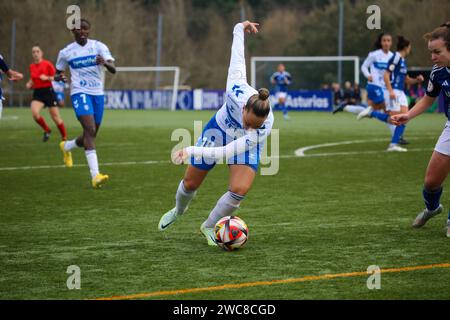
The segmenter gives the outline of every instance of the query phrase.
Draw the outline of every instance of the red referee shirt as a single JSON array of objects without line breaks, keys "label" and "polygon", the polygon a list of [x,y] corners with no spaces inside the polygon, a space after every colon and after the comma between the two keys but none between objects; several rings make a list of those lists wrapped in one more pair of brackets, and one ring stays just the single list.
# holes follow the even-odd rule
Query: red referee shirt
[{"label": "red referee shirt", "polygon": [[50,81],[42,81],[40,78],[41,75],[51,76],[52,77],[56,74],[56,70],[54,66],[50,61],[43,59],[40,63],[36,64],[35,63],[31,64],[30,65],[30,71],[31,79],[33,83],[34,84],[33,89],[37,89],[46,88],[52,87],[52,82]]}]

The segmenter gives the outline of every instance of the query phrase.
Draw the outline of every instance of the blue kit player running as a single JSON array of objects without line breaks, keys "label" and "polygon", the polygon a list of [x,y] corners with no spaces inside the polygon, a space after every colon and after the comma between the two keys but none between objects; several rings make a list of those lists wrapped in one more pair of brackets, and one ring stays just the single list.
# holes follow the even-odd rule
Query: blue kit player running
[{"label": "blue kit player running", "polygon": [[288,86],[292,84],[292,77],[290,73],[285,70],[285,64],[279,64],[276,72],[271,76],[270,80],[273,85],[275,85],[276,98],[278,102],[278,105],[282,111],[285,119],[289,119],[288,112],[286,105],[286,100],[288,93]]},{"label": "blue kit player running", "polygon": [[52,81],[52,84],[58,105],[61,107],[64,107],[65,103],[65,93],[66,83],[63,81]]},{"label": "blue kit player running", "polygon": [[226,102],[205,127],[196,147],[191,147],[175,152],[172,156],[173,162],[179,164],[190,162],[184,177],[179,185],[176,195],[176,207],[163,215],[159,223],[159,230],[164,231],[186,212],[191,201],[210,170],[217,164],[226,163],[229,168],[229,189],[218,201],[206,221],[202,224],[200,229],[206,238],[209,245],[216,246],[215,238],[213,229],[216,223],[223,217],[232,215],[239,207],[253,184],[259,164],[263,143],[270,134],[274,119],[269,100],[269,91],[265,89],[255,90],[247,82],[244,37],[244,33],[258,33],[258,24],[246,21],[236,25],[234,29],[234,36],[226,89]]},{"label": "blue kit player running", "polygon": [[80,29],[73,29],[75,41],[60,51],[56,65],[57,73],[56,81],[65,80],[64,71],[69,65],[71,73],[71,100],[75,113],[83,128],[83,134],[74,140],[62,142],[60,147],[64,155],[64,161],[67,167],[73,167],[71,152],[70,151],[75,148],[84,148],[92,179],[92,186],[99,189],[110,178],[100,173],[95,145],[95,140],[102,121],[104,109],[104,86],[103,81],[105,68],[111,73],[116,73],[116,69],[114,65],[114,60],[107,46],[99,41],[88,39],[90,28],[90,24],[86,19],[81,19]]},{"label": "blue kit player running", "polygon": [[[411,85],[423,82],[424,80],[423,76],[419,75],[416,79],[410,78],[407,74],[407,68],[406,57],[411,53],[411,46],[410,41],[401,36],[398,37],[397,51],[388,62],[387,67],[384,73],[384,79],[387,90],[384,93],[384,100],[386,103],[386,113],[372,110],[371,108],[366,109],[358,115],[358,119],[361,119],[365,117],[370,117],[392,125],[390,117],[397,114],[408,112],[408,102],[404,92],[405,82]],[[393,130],[391,142],[387,150],[389,152],[406,152],[407,150],[399,145],[406,127],[405,125],[399,125]]]},{"label": "blue kit player running", "polygon": [[[0,84],[2,80],[2,73],[6,74],[8,78],[8,80],[13,81],[18,81],[23,79],[23,74],[20,73],[9,68],[7,64],[4,60],[2,55],[0,55]],[[4,96],[3,98],[1,86],[0,87],[0,119],[2,118],[3,104]]]},{"label": "blue kit player running", "polygon": [[[423,97],[408,113],[392,116],[393,123],[397,125],[403,125],[424,112],[432,106],[436,98],[442,93],[446,110],[446,114],[448,121],[441,136],[438,141],[428,166],[426,173],[423,192],[423,196],[426,208],[417,217],[413,223],[413,227],[420,228],[424,226],[428,220],[439,214],[443,211],[443,207],[440,203],[441,196],[443,191],[443,184],[450,171],[450,21],[440,27],[429,33],[424,36],[428,43],[428,47],[431,52],[432,61],[435,64],[432,70],[425,97]],[[450,238],[450,211],[447,222],[447,237]]]}]

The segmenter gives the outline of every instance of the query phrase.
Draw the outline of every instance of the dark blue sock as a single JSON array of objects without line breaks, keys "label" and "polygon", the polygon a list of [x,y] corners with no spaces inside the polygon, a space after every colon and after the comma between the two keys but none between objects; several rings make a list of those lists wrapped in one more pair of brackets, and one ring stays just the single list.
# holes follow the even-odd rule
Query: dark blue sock
[{"label": "dark blue sock", "polygon": [[284,114],[286,116],[288,113],[288,111],[285,104],[280,104],[281,108],[283,112],[283,116]]},{"label": "dark blue sock", "polygon": [[372,118],[375,118],[383,122],[387,123],[389,118],[389,115],[387,114],[376,111],[373,111],[371,115]]},{"label": "dark blue sock", "polygon": [[401,141],[400,140],[403,135],[406,128],[406,126],[405,125],[401,125],[396,127],[394,134],[391,141],[392,144],[397,144]]},{"label": "dark blue sock", "polygon": [[423,196],[426,207],[428,210],[432,211],[436,210],[439,206],[440,204],[440,200],[443,190],[442,186],[441,188],[432,191],[428,190],[425,187],[423,190]]}]

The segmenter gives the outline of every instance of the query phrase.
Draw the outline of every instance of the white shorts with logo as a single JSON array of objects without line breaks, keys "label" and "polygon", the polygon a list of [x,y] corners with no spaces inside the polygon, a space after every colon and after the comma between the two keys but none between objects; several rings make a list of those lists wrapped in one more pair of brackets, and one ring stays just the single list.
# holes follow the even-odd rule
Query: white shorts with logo
[{"label": "white shorts with logo", "polygon": [[436,145],[435,150],[435,151],[445,155],[450,156],[450,121],[448,121]]},{"label": "white shorts with logo", "polygon": [[280,92],[282,91],[276,93],[276,98],[279,102],[280,99],[286,100],[287,96],[287,92]]},{"label": "white shorts with logo", "polygon": [[402,90],[394,89],[394,91],[396,98],[391,100],[390,95],[388,90],[384,90],[385,101],[386,107],[386,111],[400,112],[401,111],[401,107],[405,107],[409,106],[407,98],[405,94]]}]

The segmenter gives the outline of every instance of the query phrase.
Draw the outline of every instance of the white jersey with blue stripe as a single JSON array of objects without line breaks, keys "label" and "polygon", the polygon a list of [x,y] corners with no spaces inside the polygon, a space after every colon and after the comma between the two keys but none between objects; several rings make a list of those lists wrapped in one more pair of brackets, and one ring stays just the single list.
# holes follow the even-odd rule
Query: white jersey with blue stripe
[{"label": "white jersey with blue stripe", "polygon": [[[243,124],[243,110],[248,101],[251,96],[258,94],[258,91],[256,90],[247,83],[244,38],[244,28],[242,23],[235,25],[230,65],[228,73],[226,99],[225,103],[216,114],[216,120],[220,128],[226,132],[233,131],[233,135],[238,138],[248,135],[250,136],[250,131],[254,133],[255,130],[246,130]],[[274,122],[274,117],[271,110],[264,124],[256,131],[259,142],[265,140],[270,133]]]},{"label": "white jersey with blue stripe", "polygon": [[60,51],[56,65],[56,69],[63,72],[69,65],[71,73],[71,95],[82,93],[90,95],[104,95],[104,66],[95,64],[97,55],[102,56],[107,61],[115,61],[106,45],[99,41],[89,39],[86,44],[87,45],[82,46],[75,42],[72,43],[62,50]]},{"label": "white jersey with blue stripe", "polygon": [[373,81],[371,83],[380,87],[386,88],[384,80],[384,74],[388,66],[388,61],[392,58],[394,54],[390,51],[386,54],[382,49],[378,49],[369,53],[368,57],[367,57],[362,66],[361,69],[366,78],[372,77]]}]

